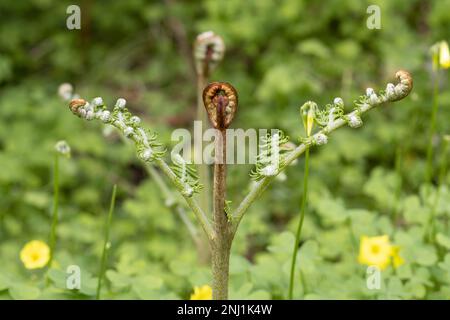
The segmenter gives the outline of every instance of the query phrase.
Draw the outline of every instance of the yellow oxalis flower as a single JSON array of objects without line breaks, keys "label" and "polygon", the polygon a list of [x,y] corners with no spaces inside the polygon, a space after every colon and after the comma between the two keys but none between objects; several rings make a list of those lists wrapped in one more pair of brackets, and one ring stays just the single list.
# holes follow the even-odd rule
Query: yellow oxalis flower
[{"label": "yellow oxalis flower", "polygon": [[50,249],[46,243],[42,241],[38,240],[34,240],[27,243],[22,249],[20,253],[20,258],[24,265],[28,269],[35,269],[42,268],[48,264],[50,257]]},{"label": "yellow oxalis flower", "polygon": [[448,43],[446,41],[442,41],[439,48],[439,63],[441,67],[442,68],[446,69],[450,67],[450,55]]},{"label": "yellow oxalis flower", "polygon": [[445,69],[446,69],[450,68],[450,52],[448,44],[446,41],[440,41],[431,47],[432,56],[433,62],[433,69],[435,70],[440,68]]},{"label": "yellow oxalis flower", "polygon": [[212,288],[208,285],[204,285],[200,287],[195,286],[194,288],[194,292],[191,294],[190,299],[191,300],[212,300]]},{"label": "yellow oxalis flower", "polygon": [[403,264],[404,264],[404,259],[399,255],[400,247],[398,246],[392,246],[392,263],[395,268],[397,268]]},{"label": "yellow oxalis flower", "polygon": [[399,247],[391,245],[388,235],[382,235],[384,236],[370,237],[365,236],[361,237],[360,248],[358,259],[359,264],[372,265],[376,266],[382,270],[386,268],[392,261],[394,267],[397,267],[403,263],[403,259],[399,255]]}]

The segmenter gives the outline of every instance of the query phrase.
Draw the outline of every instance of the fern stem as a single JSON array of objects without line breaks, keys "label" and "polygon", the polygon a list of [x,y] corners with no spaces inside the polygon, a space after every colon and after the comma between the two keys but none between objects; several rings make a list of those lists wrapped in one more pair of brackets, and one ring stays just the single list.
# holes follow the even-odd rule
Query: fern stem
[{"label": "fern stem", "polygon": [[428,239],[432,244],[434,241],[436,232],[436,228],[435,219],[437,207],[439,200],[442,187],[444,183],[445,175],[447,168],[447,152],[449,143],[445,138],[443,142],[442,153],[442,157],[441,164],[439,172],[438,184],[436,189],[436,193],[434,198],[427,225],[426,229],[428,234]]},{"label": "fern stem", "polygon": [[432,112],[430,120],[429,134],[427,150],[426,174],[426,182],[431,182],[433,175],[433,138],[435,134],[436,130],[436,120],[439,107],[438,99],[439,95],[439,83],[438,72],[436,72],[434,81],[433,100],[433,105]]},{"label": "fern stem", "polygon": [[99,274],[96,295],[96,299],[99,300],[100,296],[102,282],[106,269],[106,264],[109,250],[110,246],[109,238],[111,225],[112,215],[114,210],[115,204],[117,185],[114,185],[113,188],[110,203],[109,211],[107,216],[105,225],[104,244],[102,254]]},{"label": "fern stem", "polygon": [[299,249],[299,245],[301,237],[301,233],[305,215],[307,205],[308,189],[309,163],[309,148],[307,148],[305,152],[305,161],[304,174],[303,189],[303,193],[301,207],[300,218],[297,229],[296,234],[292,257],[290,273],[289,292],[288,296],[291,301],[293,297],[295,269],[297,254]]},{"label": "fern stem", "polygon": [[212,263],[213,285],[213,300],[226,300],[228,296],[229,258],[230,254],[232,235],[230,231],[228,220],[225,210],[226,178],[226,130],[218,130],[220,135],[216,141],[216,157],[214,167],[213,202],[214,211],[213,222],[214,231],[217,236],[212,242]]},{"label": "fern stem", "polygon": [[50,268],[54,257],[54,253],[56,245],[56,236],[57,228],[59,217],[59,211],[58,213],[59,207],[59,153],[55,152],[54,158],[53,179],[53,189],[54,187],[53,198],[52,221],[50,235],[49,243],[50,251],[50,258],[49,260],[48,265]]}]

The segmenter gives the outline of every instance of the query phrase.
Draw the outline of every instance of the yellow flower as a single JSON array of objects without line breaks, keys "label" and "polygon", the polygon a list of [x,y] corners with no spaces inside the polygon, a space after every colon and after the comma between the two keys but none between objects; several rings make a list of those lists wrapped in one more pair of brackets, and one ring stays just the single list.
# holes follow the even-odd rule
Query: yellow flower
[{"label": "yellow flower", "polygon": [[208,285],[204,285],[200,287],[195,286],[194,288],[194,292],[191,295],[190,300],[211,300],[212,298],[212,288]]},{"label": "yellow flower", "polygon": [[28,269],[35,269],[42,268],[48,264],[50,257],[50,250],[48,246],[44,241],[34,240],[27,243],[22,249],[20,253],[20,258],[24,265]]},{"label": "yellow flower", "polygon": [[448,43],[445,41],[441,41],[441,42],[439,50],[439,63],[441,67],[441,68],[446,69],[450,67],[450,55]]},{"label": "yellow flower", "polygon": [[397,268],[403,264],[404,264],[404,259],[399,255],[400,247],[398,246],[392,246],[391,250],[392,252],[392,263],[395,268]]},{"label": "yellow flower", "polygon": [[374,237],[361,236],[360,249],[358,260],[359,264],[365,264],[371,266],[373,265],[376,266],[382,270],[386,268],[391,262],[392,248],[387,235],[382,236]]},{"label": "yellow flower", "polygon": [[432,46],[431,48],[433,64],[433,68],[436,70],[440,68],[445,69],[446,69],[450,68],[450,52],[448,44],[446,41],[440,41]]}]

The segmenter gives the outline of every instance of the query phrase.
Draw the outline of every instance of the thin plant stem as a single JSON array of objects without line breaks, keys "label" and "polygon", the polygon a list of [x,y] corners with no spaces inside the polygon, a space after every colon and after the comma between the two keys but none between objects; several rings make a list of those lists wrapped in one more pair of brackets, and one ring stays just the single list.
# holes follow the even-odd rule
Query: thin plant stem
[{"label": "thin plant stem", "polygon": [[433,103],[432,112],[430,120],[429,134],[427,150],[426,174],[426,182],[430,183],[432,181],[433,173],[433,138],[435,134],[436,130],[436,120],[439,107],[438,96],[439,98],[439,82],[438,71],[436,71],[434,82],[433,99]]},{"label": "thin plant stem", "polygon": [[402,156],[403,151],[401,146],[399,145],[396,150],[395,163],[395,171],[398,179],[395,194],[395,202],[393,207],[393,211],[392,218],[395,225],[397,219],[401,194],[403,183],[402,172],[401,167],[402,169],[402,162],[403,154]]},{"label": "thin plant stem", "polygon": [[96,299],[98,300],[100,299],[100,295],[102,283],[106,269],[106,265],[108,256],[108,252],[110,248],[110,239],[109,241],[112,216],[115,205],[116,193],[117,189],[117,185],[114,185],[113,188],[110,203],[109,211],[106,220],[105,225],[104,244],[102,254],[100,267],[96,295]]},{"label": "thin plant stem", "polygon": [[292,257],[290,273],[289,292],[288,296],[291,301],[293,297],[295,268],[298,249],[301,237],[301,233],[305,215],[307,205],[308,187],[309,165],[309,148],[307,148],[305,152],[304,180],[303,183],[303,193],[301,206],[300,219],[297,228],[295,240]]},{"label": "thin plant stem", "polygon": [[429,217],[426,230],[428,231],[429,241],[434,242],[436,231],[435,217],[436,215],[437,206],[439,202],[442,185],[444,184],[445,175],[447,168],[447,158],[448,142],[445,138],[443,141],[442,156],[441,164],[439,172],[438,184]]},{"label": "thin plant stem", "polygon": [[59,207],[59,153],[55,152],[54,158],[53,179],[53,189],[54,187],[53,197],[52,221],[50,235],[49,243],[50,251],[50,258],[48,264],[50,268],[53,260],[56,244],[56,236],[57,228],[59,217],[59,211],[58,213]]}]

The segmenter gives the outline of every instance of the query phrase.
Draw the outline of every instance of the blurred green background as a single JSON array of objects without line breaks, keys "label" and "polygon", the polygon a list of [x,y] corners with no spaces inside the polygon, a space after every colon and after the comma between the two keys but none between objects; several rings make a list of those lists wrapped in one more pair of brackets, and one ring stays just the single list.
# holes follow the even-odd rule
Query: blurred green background
[{"label": "blurred green background", "polygon": [[[103,297],[115,299],[145,299],[188,298],[193,287],[210,283],[209,266],[198,262],[197,252],[180,220],[162,201],[159,190],[136,158],[133,146],[122,143],[118,135],[105,133],[101,124],[82,121],[73,116],[56,92],[62,82],[72,82],[77,93],[89,100],[99,95],[111,106],[119,96],[127,99],[129,107],[170,147],[170,133],[177,127],[191,128],[196,108],[196,86],[191,47],[197,34],[210,29],[223,37],[227,48],[225,58],[210,79],[231,82],[239,92],[240,104],[234,127],[251,128],[281,128],[296,144],[303,130],[298,108],[308,99],[324,105],[340,95],[348,105],[369,87],[382,90],[400,68],[412,72],[415,89],[406,100],[371,111],[364,119],[365,125],[358,130],[342,129],[331,136],[328,145],[311,151],[310,202],[305,221],[294,296],[298,298],[371,299],[450,299],[450,194],[447,173],[436,212],[438,239],[424,240],[424,230],[434,199],[437,180],[427,194],[423,181],[432,96],[432,71],[429,47],[438,40],[450,40],[450,1],[401,0],[393,1],[328,0],[319,2],[302,0],[152,1],[136,0],[120,1],[2,0],[0,10],[0,298],[29,298],[88,299],[94,296],[102,246],[103,228],[112,186],[116,182],[120,188],[111,233],[112,245]],[[287,170],[287,181],[276,181],[246,215],[234,243],[231,263],[230,298],[281,299],[287,297],[289,265],[302,191],[303,159]],[[18,256],[22,246],[32,239],[48,240],[52,201],[52,168],[55,143],[64,138],[72,148],[72,158],[61,161],[60,221],[55,262],[49,285],[43,285],[46,270],[31,271],[24,268]],[[405,264],[396,270],[390,268],[383,272],[381,290],[368,291],[365,278],[366,266],[358,264],[359,237],[389,234],[391,241],[400,247]],[[450,102],[447,71],[441,73],[440,107],[434,147],[436,171],[445,155],[440,154],[443,134],[449,134]],[[236,165],[229,169],[228,192],[232,207],[239,203],[248,187],[250,166]],[[65,265],[78,264],[83,270],[83,289],[75,292],[64,289]],[[81,30],[66,29],[66,8],[72,3],[81,6]],[[381,9],[381,30],[369,30],[366,26],[368,4],[378,4]],[[396,156],[402,160],[396,169]]]}]

